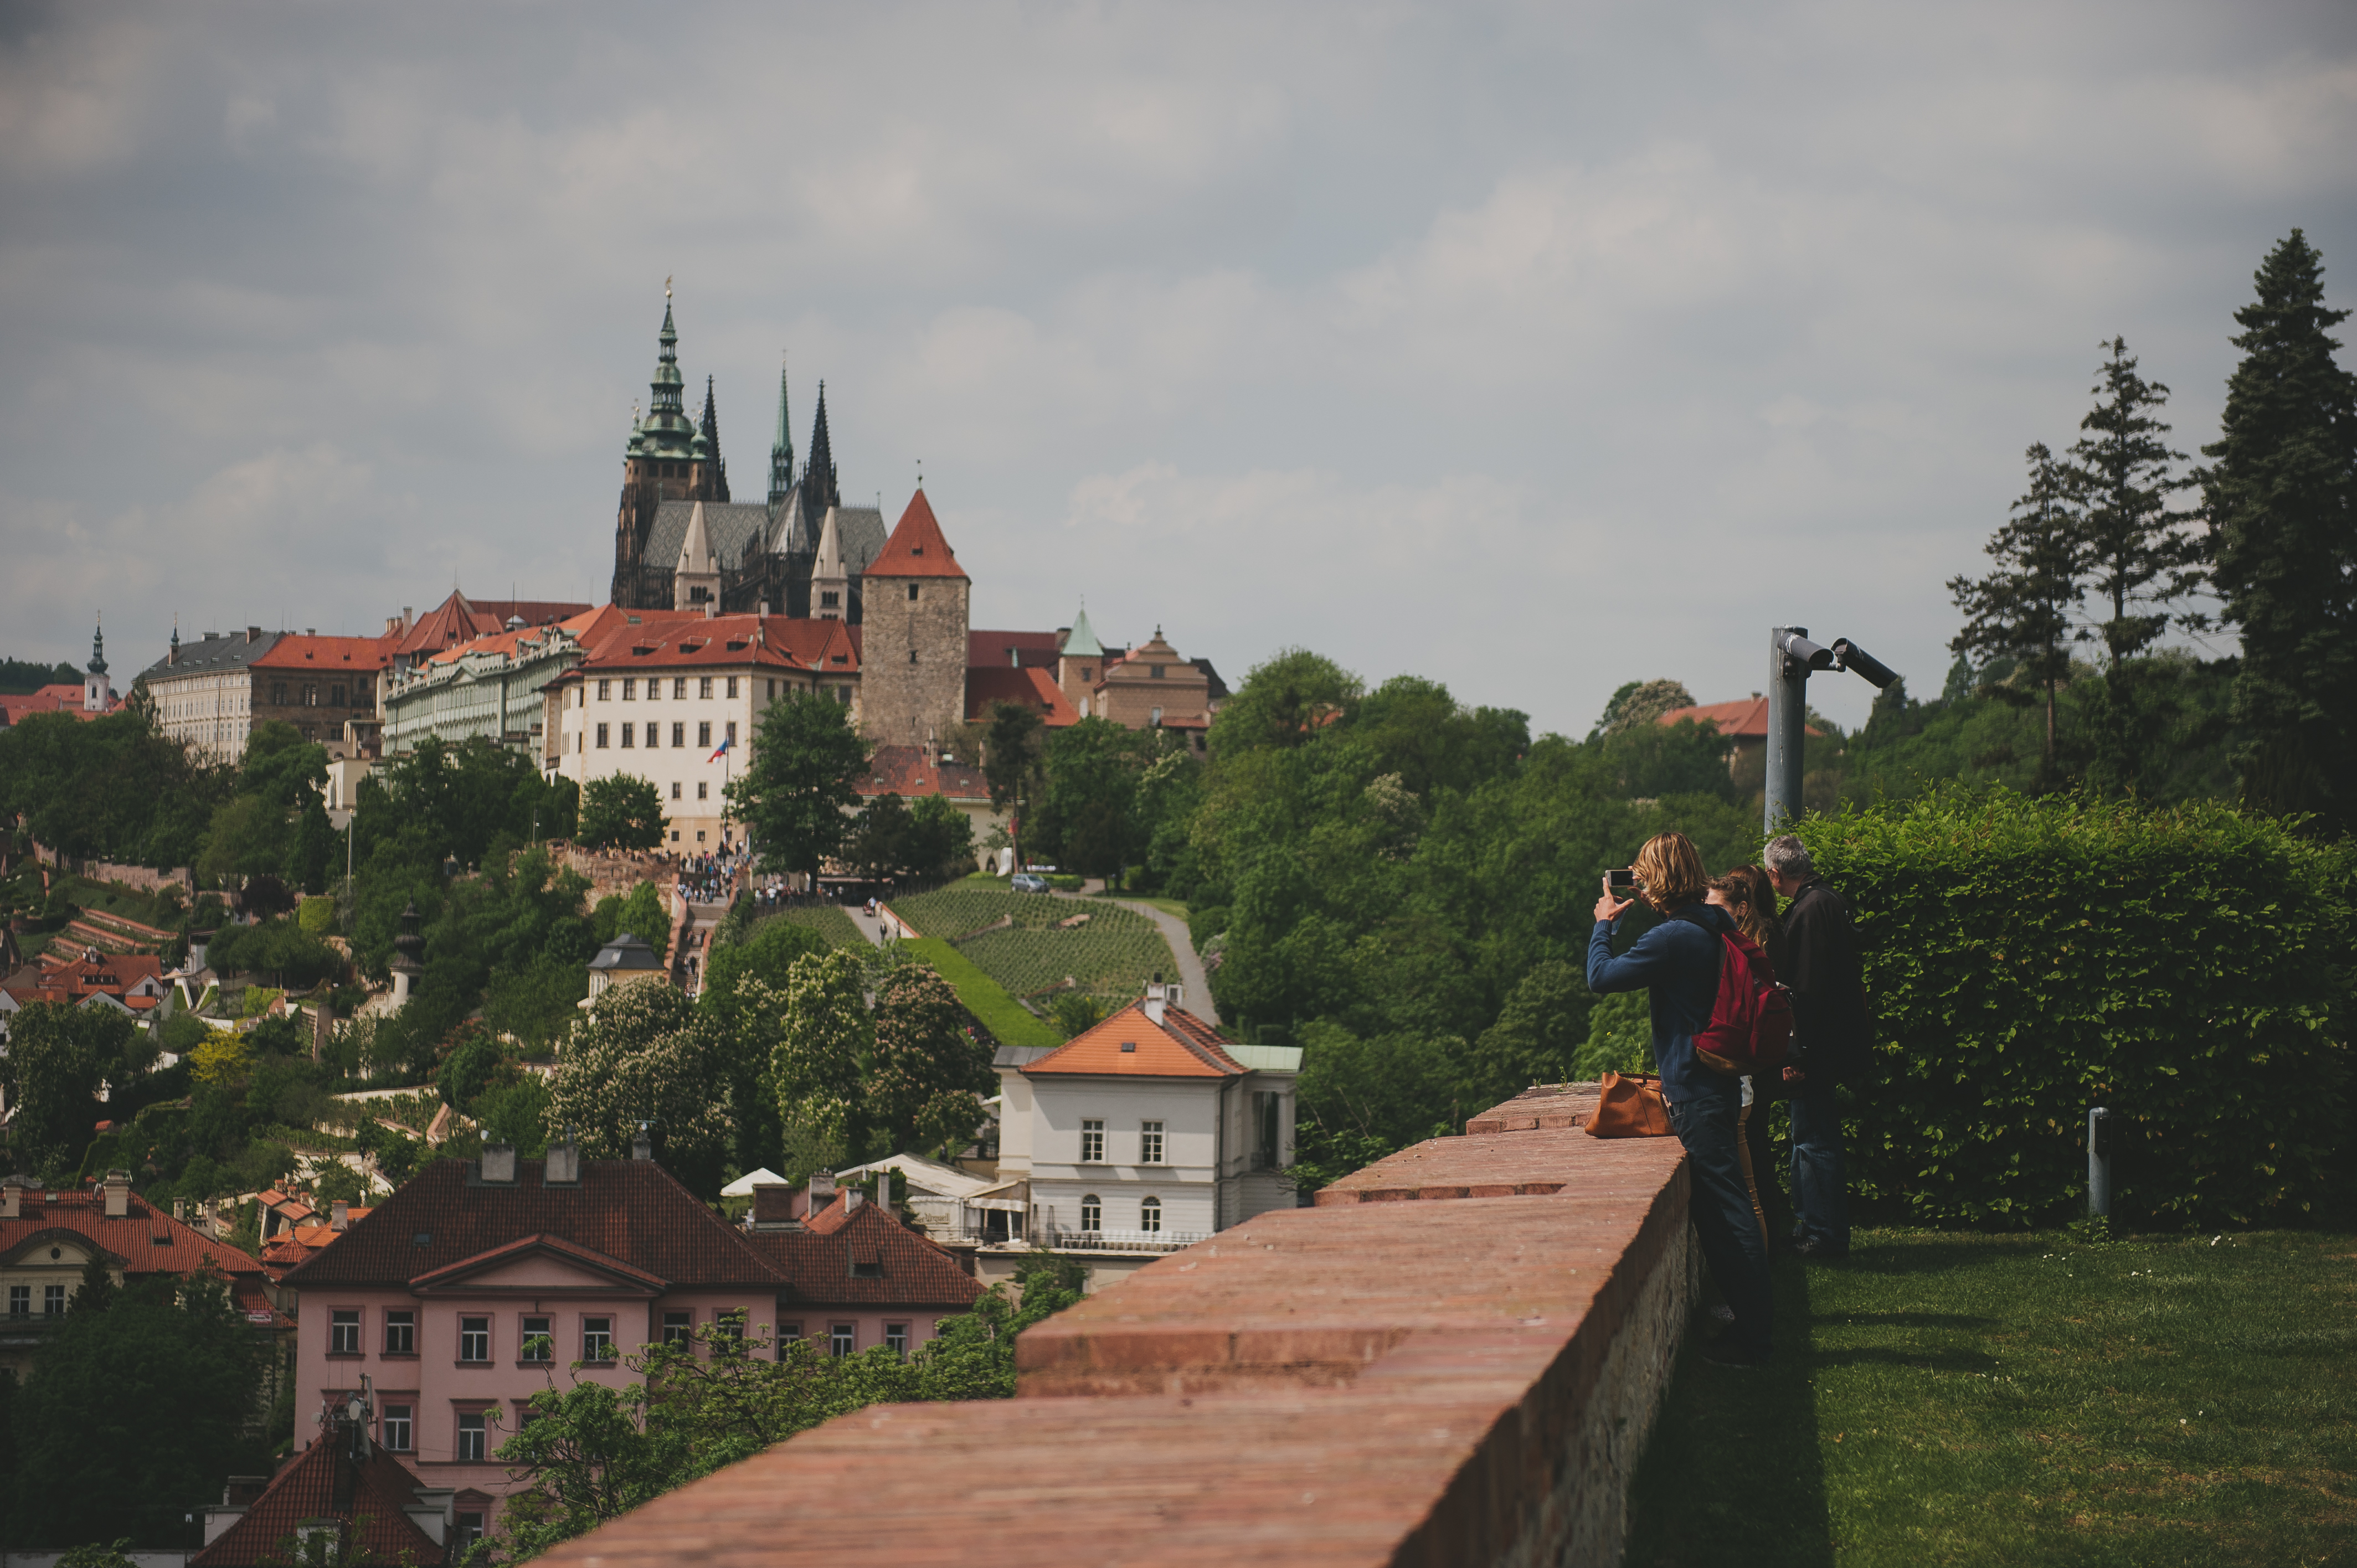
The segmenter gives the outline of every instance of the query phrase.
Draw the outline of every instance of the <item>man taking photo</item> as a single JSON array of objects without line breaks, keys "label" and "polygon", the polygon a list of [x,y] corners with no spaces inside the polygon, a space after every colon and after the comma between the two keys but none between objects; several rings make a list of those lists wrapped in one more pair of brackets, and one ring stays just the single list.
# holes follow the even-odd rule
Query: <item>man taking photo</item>
[{"label": "man taking photo", "polygon": [[1793,1251],[1807,1260],[1824,1261],[1846,1257],[1849,1246],[1846,1182],[1837,1086],[1860,1076],[1866,1064],[1868,1036],[1858,943],[1850,908],[1843,897],[1816,875],[1807,846],[1788,833],[1768,843],[1762,859],[1779,895],[1789,900],[1784,915],[1786,960],[1778,975],[1792,993],[1794,1021],[1792,1054],[1782,1074],[1791,1109],[1793,1205],[1798,1215]]}]

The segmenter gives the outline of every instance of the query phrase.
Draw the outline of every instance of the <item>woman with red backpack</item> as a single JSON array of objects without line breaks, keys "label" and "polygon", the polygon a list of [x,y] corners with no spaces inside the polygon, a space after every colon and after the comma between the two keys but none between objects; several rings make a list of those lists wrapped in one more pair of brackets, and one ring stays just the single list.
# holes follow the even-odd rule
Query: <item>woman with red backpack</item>
[{"label": "woman with red backpack", "polygon": [[1686,1152],[1690,1176],[1690,1212],[1705,1259],[1734,1317],[1733,1326],[1702,1350],[1706,1359],[1727,1365],[1765,1365],[1772,1348],[1772,1298],[1765,1244],[1742,1174],[1738,1142],[1739,1081],[1699,1054],[1695,1039],[1710,1026],[1719,999],[1727,936],[1740,934],[1728,912],[1706,903],[1709,882],[1699,854],[1685,835],[1670,832],[1648,840],[1632,863],[1636,894],[1663,918],[1620,956],[1611,950],[1615,924],[1635,901],[1614,898],[1609,876],[1596,908],[1587,968],[1587,984],[1597,993],[1646,990],[1650,999],[1653,1053],[1673,1128]]}]

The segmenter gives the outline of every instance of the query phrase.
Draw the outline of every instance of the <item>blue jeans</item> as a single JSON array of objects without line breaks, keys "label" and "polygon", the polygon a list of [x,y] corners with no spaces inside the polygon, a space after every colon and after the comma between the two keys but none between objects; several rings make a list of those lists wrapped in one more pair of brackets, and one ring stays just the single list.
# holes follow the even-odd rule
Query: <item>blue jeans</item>
[{"label": "blue jeans", "polygon": [[1850,1240],[1843,1135],[1835,1079],[1814,1076],[1794,1087],[1789,1101],[1792,1151],[1792,1199],[1798,1217],[1796,1239],[1814,1241],[1835,1251],[1847,1251]]},{"label": "blue jeans", "polygon": [[1738,1101],[1729,1098],[1671,1104],[1669,1116],[1686,1154],[1690,1178],[1690,1214],[1707,1265],[1736,1319],[1727,1335],[1734,1344],[1765,1356],[1772,1343],[1772,1294],[1765,1248],[1738,1160]]}]

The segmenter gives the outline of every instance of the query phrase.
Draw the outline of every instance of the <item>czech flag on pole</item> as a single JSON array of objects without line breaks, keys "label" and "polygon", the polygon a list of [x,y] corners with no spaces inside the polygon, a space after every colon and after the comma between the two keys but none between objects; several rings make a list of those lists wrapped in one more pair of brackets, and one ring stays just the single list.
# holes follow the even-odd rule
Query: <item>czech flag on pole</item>
[{"label": "czech flag on pole", "polygon": [[707,762],[719,759],[730,749],[734,736],[725,735],[723,739],[707,758]]}]

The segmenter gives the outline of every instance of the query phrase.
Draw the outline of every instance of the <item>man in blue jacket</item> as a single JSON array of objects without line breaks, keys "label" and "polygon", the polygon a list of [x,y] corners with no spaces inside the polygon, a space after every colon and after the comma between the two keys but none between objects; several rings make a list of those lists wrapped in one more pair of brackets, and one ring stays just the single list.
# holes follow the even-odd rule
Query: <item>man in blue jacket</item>
[{"label": "man in blue jacket", "polygon": [[1717,1073],[1699,1060],[1693,1043],[1710,1020],[1717,993],[1724,934],[1735,929],[1727,913],[1706,903],[1706,877],[1699,854],[1684,834],[1665,832],[1646,843],[1633,864],[1639,896],[1663,918],[1618,958],[1612,952],[1614,924],[1634,900],[1616,900],[1608,884],[1596,907],[1587,961],[1587,984],[1597,993],[1648,990],[1653,1052],[1673,1127],[1686,1152],[1690,1178],[1690,1212],[1707,1266],[1734,1316],[1733,1327],[1702,1351],[1706,1359],[1728,1365],[1761,1365],[1769,1359],[1772,1342],[1772,1297],[1765,1250],[1738,1157],[1740,1079]]}]

